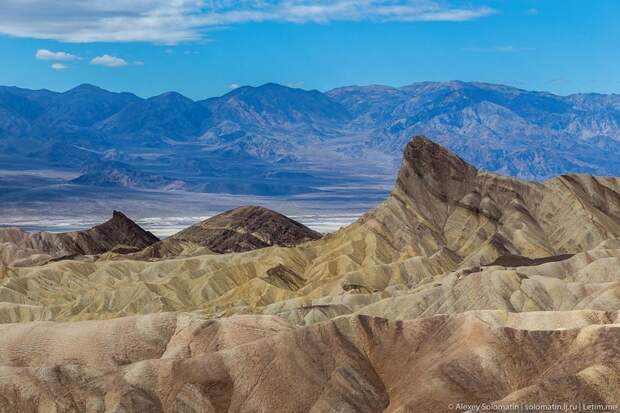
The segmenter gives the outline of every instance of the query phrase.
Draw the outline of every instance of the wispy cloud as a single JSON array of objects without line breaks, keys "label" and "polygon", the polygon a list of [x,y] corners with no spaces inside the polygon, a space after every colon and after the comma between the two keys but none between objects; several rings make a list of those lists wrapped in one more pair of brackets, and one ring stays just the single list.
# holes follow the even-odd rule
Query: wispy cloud
[{"label": "wispy cloud", "polygon": [[65,65],[60,63],[53,63],[50,67],[54,70],[63,70],[68,68],[69,67]]},{"label": "wispy cloud", "polygon": [[290,81],[292,82],[287,82],[286,85],[287,86],[291,88],[303,88],[304,86],[304,82],[302,81]]},{"label": "wispy cloud", "polygon": [[236,83],[230,83],[232,84],[228,84],[227,87],[228,89],[232,90],[236,89],[240,87],[240,85]]},{"label": "wispy cloud", "polygon": [[60,51],[56,52],[45,49],[38,49],[35,54],[35,58],[39,60],[65,61],[72,61],[78,59],[77,56],[69,53]]},{"label": "wispy cloud", "polygon": [[3,0],[2,11],[0,15],[0,32],[11,36],[50,39],[68,42],[114,42],[143,41],[166,44],[171,44],[202,39],[207,29],[250,22],[326,23],[335,21],[466,21],[492,15],[496,10],[485,6],[459,6],[449,0],[264,0],[143,0],[130,2],[122,0],[31,0]]},{"label": "wispy cloud", "polygon": [[90,63],[93,65],[99,65],[109,67],[119,67],[126,66],[129,64],[123,59],[115,56],[104,54],[104,55],[93,58]]},{"label": "wispy cloud", "polygon": [[480,47],[468,47],[460,49],[467,52],[486,53],[512,53],[528,51],[535,50],[527,47],[520,47],[509,45],[502,45],[504,46]]}]

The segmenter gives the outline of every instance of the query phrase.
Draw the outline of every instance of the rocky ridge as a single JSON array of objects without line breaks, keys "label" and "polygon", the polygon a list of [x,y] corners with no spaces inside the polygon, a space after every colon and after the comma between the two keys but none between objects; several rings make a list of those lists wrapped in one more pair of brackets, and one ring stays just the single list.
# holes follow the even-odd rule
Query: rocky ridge
[{"label": "rocky ridge", "polygon": [[[79,264],[79,271],[71,261],[51,263],[44,267],[11,268],[3,281],[4,312],[0,311],[0,319],[7,320],[109,318],[140,312],[194,310],[221,315],[250,312],[277,314],[296,322],[310,323],[357,311],[377,301],[395,299],[403,295],[425,301],[420,313],[428,314],[433,302],[457,288],[466,289],[453,311],[477,310],[486,300],[477,300],[477,289],[489,279],[499,280],[484,286],[494,298],[487,304],[492,308],[521,311],[525,308],[556,311],[553,300],[543,296],[559,294],[561,283],[572,298],[562,304],[569,309],[579,308],[578,303],[590,297],[602,281],[614,292],[618,249],[614,243],[620,236],[620,184],[617,178],[609,178],[567,175],[539,183],[517,180],[479,171],[445,149],[425,138],[417,137],[408,145],[394,190],[387,200],[351,225],[319,240],[292,247],[275,247],[231,254],[213,255],[211,246],[188,257],[168,255],[171,259],[150,263],[136,261],[130,257]],[[515,255],[536,259],[565,254],[568,259],[526,267],[531,271],[541,268],[555,268],[553,279],[535,282],[526,279],[517,267],[491,265],[501,257]],[[538,297],[531,298],[536,304],[525,305],[512,296],[533,294],[522,289],[531,285]],[[27,294],[16,283],[26,276],[32,285]],[[596,308],[603,311],[614,310],[617,300],[611,299],[609,303]],[[71,287],[56,283],[56,277],[72,277]],[[120,278],[113,283],[95,287],[107,277]],[[591,267],[600,268],[601,273],[590,280]],[[581,288],[569,284],[579,273]],[[229,221],[230,215],[224,214],[212,222]],[[199,224],[186,233],[182,237],[201,231]],[[100,275],[95,281],[87,275],[94,272]]]},{"label": "rocky ridge", "polygon": [[[351,225],[325,237],[293,247],[273,247],[237,253],[200,255],[147,262],[132,259],[54,262],[38,267],[4,269],[0,279],[0,322],[0,361],[5,373],[0,380],[0,406],[9,409],[192,411],[451,412],[456,403],[505,405],[583,403],[614,406],[620,399],[620,323],[620,179],[569,174],[541,182],[522,181],[478,170],[444,148],[421,136],[407,144],[396,186],[387,200]],[[71,347],[73,343],[90,343],[95,353]]]},{"label": "rocky ridge", "polygon": [[[620,384],[617,349],[620,344],[619,314],[590,311],[522,314],[519,318],[500,311],[483,311],[402,321],[364,316],[346,317],[298,329],[274,316],[236,316],[214,321],[194,315],[166,313],[99,321],[0,326],[0,350],[3,374],[0,378],[1,408],[25,411],[132,411],[169,412],[195,411],[380,412],[450,412],[458,402],[464,405],[493,404],[498,412],[516,405],[579,403],[610,405],[617,403]],[[34,343],[46,343],[45,351]],[[574,328],[565,329],[567,319]],[[535,327],[544,321],[546,329]]]},{"label": "rocky ridge", "polygon": [[40,264],[55,259],[73,257],[80,255],[90,255],[101,254],[117,248],[133,251],[140,250],[160,240],[149,232],[144,230],[122,213],[115,210],[111,219],[88,230],[63,233],[52,233],[46,232],[28,233],[16,228],[0,229],[0,265],[11,266],[23,266]]}]

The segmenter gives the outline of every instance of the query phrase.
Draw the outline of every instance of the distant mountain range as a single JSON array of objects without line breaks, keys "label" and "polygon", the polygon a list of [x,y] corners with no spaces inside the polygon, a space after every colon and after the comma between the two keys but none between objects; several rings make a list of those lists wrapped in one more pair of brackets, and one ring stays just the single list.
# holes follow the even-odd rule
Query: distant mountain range
[{"label": "distant mountain range", "polygon": [[83,173],[70,184],[153,189],[240,193],[267,195],[311,192],[326,184],[350,183],[367,175],[393,176],[403,147],[413,134],[427,134],[482,169],[528,179],[543,179],[553,175],[578,172],[599,175],[620,175],[620,157],[610,155],[620,153],[620,95],[582,94],[563,96],[484,83],[451,81],[418,83],[403,87],[373,86],[349,86],[325,92],[301,90],[271,83],[256,87],[243,86],[219,97],[195,101],[172,91],[145,100],[130,93],[115,93],[90,85],[82,85],[63,93],[0,86],[0,163],[0,167],[10,164],[12,168],[69,168]]}]

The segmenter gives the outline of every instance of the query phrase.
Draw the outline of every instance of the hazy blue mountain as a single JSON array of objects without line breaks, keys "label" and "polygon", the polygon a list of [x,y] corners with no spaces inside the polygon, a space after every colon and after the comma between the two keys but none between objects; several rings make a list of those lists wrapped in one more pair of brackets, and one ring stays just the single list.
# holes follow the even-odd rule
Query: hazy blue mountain
[{"label": "hazy blue mountain", "polygon": [[485,83],[451,81],[418,83],[402,87],[374,86],[348,86],[323,93],[287,87],[271,83],[256,87],[241,87],[219,97],[195,101],[174,92],[144,99],[131,94],[110,92],[92,85],[82,85],[63,93],[0,86],[0,169],[62,168],[82,175],[71,182],[79,185],[172,190],[247,193],[266,195],[300,193],[347,182],[363,185],[379,176],[390,176],[395,170],[405,143],[415,134],[426,134],[482,169],[536,180],[571,171],[602,175],[620,175],[620,145],[620,96],[595,94],[556,95]]},{"label": "hazy blue mountain", "polygon": [[[113,115],[131,103],[142,100],[136,96],[129,93],[118,93],[110,92],[95,86],[83,84],[62,94],[45,90],[31,90],[12,87],[0,87],[0,131],[4,137],[12,138],[17,137],[28,137],[43,140],[80,140],[86,137],[100,136],[94,127],[95,123]],[[10,129],[7,125],[11,123]]]},{"label": "hazy blue mountain", "polygon": [[13,87],[0,87],[0,134],[1,138],[19,137],[27,135],[31,132],[32,127],[35,120],[44,113],[45,109],[37,100],[35,91]]},{"label": "hazy blue mountain", "polygon": [[452,82],[425,82],[399,88],[381,86],[349,87],[332,90],[326,94],[338,102],[355,116],[349,127],[353,130],[364,129],[368,131],[368,146],[387,153],[398,154],[411,135],[422,133],[447,146],[469,161],[485,169],[505,174],[534,179],[539,179],[565,172],[584,172],[602,175],[619,174],[620,161],[610,158],[608,153],[620,153],[620,96],[585,94],[562,97],[544,92],[532,92],[506,86],[482,83]]},{"label": "hazy blue mountain", "polygon": [[47,126],[74,127],[91,127],[96,123],[113,115],[132,103],[140,102],[142,100],[135,95],[128,93],[116,93],[108,91],[92,85],[83,84],[61,94],[56,95],[45,104],[45,113],[37,119],[39,128],[43,129]]},{"label": "hazy blue mountain", "polygon": [[52,166],[72,166],[77,169],[81,169],[98,164],[104,159],[102,153],[80,147],[70,143],[62,142],[47,142],[41,144],[33,145],[32,150],[26,150],[26,156],[33,164],[38,163],[48,164]]},{"label": "hazy blue mountain", "polygon": [[144,100],[140,100],[127,105],[119,111],[96,125],[97,129],[109,136],[114,136],[122,139],[143,140],[152,140],[159,141],[167,138],[184,140],[195,138],[200,135],[203,129],[203,125],[208,120],[210,113],[208,109],[190,99],[175,92],[169,92]]},{"label": "hazy blue mountain", "polygon": [[293,128],[305,127],[309,130],[319,131],[325,129],[326,132],[349,121],[351,116],[342,106],[324,94],[316,90],[308,91],[300,89],[287,87],[273,83],[270,83],[257,87],[244,86],[236,89],[221,97],[208,99],[200,102],[213,113],[212,125],[216,126],[219,122],[229,122],[234,123],[250,132],[255,132],[266,127],[285,130]]},{"label": "hazy blue mountain", "polygon": [[251,157],[272,161],[294,161],[303,158],[295,146],[313,145],[324,139],[339,135],[340,128],[350,122],[351,116],[342,106],[324,94],[315,90],[310,91],[270,83],[257,87],[244,86],[236,89],[221,97],[206,99],[200,103],[210,110],[212,115],[200,139],[215,151],[227,157]]}]

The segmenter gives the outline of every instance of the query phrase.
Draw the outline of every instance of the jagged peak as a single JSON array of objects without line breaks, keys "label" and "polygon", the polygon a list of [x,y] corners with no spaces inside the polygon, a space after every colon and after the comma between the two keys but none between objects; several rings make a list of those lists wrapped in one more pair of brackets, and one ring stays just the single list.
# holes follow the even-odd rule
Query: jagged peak
[{"label": "jagged peak", "polygon": [[130,222],[135,224],[135,222],[133,221],[120,211],[114,210],[112,215],[112,219],[114,220],[121,221]]},{"label": "jagged peak", "polygon": [[[404,162],[427,163],[431,161],[436,162],[448,162],[461,169],[475,168],[466,162],[448,149],[423,135],[415,135],[410,141],[405,148],[404,157]],[[437,167],[442,165],[433,165]]]},{"label": "jagged peak", "polygon": [[477,173],[477,169],[469,164],[446,148],[421,135],[412,138],[405,148],[402,162],[396,185],[396,191],[400,190],[410,195],[414,194],[421,185],[428,191],[445,201],[452,201],[460,199]]},{"label": "jagged peak", "polygon": [[137,237],[145,240],[147,245],[158,241],[159,239],[150,232],[145,230],[132,220],[120,211],[114,210],[111,219],[97,226],[93,227],[91,231],[101,231],[105,232],[112,231],[118,236],[122,236],[130,238]]}]

